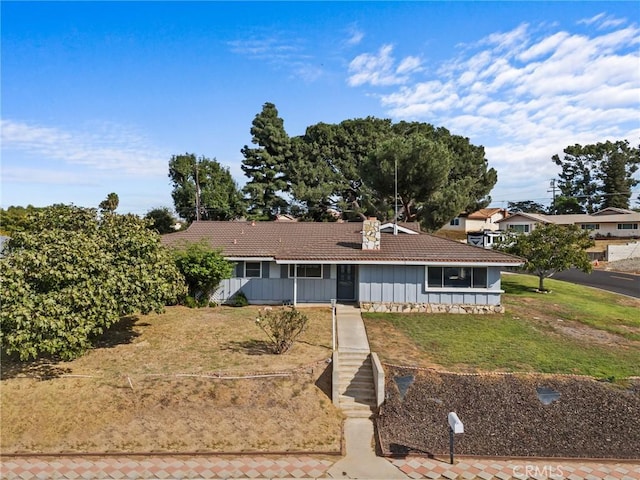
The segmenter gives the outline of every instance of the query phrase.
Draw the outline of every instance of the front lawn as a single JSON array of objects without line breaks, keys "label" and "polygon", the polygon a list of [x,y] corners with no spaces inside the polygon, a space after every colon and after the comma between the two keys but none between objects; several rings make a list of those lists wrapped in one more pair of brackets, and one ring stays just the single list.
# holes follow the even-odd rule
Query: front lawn
[{"label": "front lawn", "polygon": [[[332,405],[330,395],[331,317],[329,308],[302,308],[309,317],[309,328],[288,353],[276,356],[269,353],[265,334],[253,323],[257,313],[256,307],[190,309],[172,306],[165,314],[127,318],[101,338],[97,348],[71,362],[42,362],[25,364],[3,359],[0,397],[2,414],[1,451],[5,454],[13,452],[68,452],[293,451],[340,452],[342,414]],[[262,376],[276,373],[283,376]]]},{"label": "front lawn", "polygon": [[504,275],[502,284],[506,292],[502,297],[508,313],[500,315],[378,314],[363,314],[372,350],[378,352],[383,361],[395,364],[428,366],[459,372],[486,371],[561,373],[581,374],[607,378],[622,378],[640,374],[640,319],[638,313],[640,301],[558,281],[547,280],[551,294],[535,294],[536,278],[524,275]]}]

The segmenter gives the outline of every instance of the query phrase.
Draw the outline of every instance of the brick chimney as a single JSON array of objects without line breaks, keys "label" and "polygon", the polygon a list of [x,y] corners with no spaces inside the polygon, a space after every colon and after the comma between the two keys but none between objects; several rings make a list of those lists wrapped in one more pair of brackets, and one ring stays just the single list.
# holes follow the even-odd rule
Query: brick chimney
[{"label": "brick chimney", "polygon": [[368,220],[364,220],[363,224],[362,239],[362,250],[380,250],[380,222],[374,217],[370,217]]}]

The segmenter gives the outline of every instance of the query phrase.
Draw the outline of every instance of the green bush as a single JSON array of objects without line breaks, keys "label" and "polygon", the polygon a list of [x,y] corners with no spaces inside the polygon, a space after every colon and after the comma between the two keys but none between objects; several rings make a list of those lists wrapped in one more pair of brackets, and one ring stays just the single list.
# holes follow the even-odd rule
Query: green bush
[{"label": "green bush", "polygon": [[207,306],[212,292],[219,286],[220,282],[224,279],[230,278],[233,272],[233,264],[225,259],[219,250],[214,249],[204,242],[190,244],[183,248],[174,251],[174,258],[178,268],[186,280],[188,288],[188,294],[194,298],[200,306]]},{"label": "green bush", "polygon": [[270,309],[261,310],[259,315],[255,322],[267,335],[272,345],[272,352],[276,354],[282,354],[289,350],[292,346],[296,338],[306,330],[308,322],[308,317],[292,307],[274,310]]},{"label": "green bush", "polygon": [[230,305],[237,307],[243,307],[248,305],[249,303],[247,298],[243,291],[238,291],[230,300]]}]

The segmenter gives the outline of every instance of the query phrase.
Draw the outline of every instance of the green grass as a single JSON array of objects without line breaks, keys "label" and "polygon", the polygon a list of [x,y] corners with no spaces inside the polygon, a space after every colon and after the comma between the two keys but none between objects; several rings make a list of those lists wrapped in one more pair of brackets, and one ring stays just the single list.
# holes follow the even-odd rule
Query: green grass
[{"label": "green grass", "polygon": [[[392,314],[364,314],[372,349],[378,352],[384,361],[434,365],[456,371],[501,371],[580,374],[604,378],[623,378],[640,374],[640,347],[637,314],[640,302],[556,281],[550,281],[551,294],[534,293],[536,278],[520,275],[503,276],[503,286],[507,292],[504,296],[507,313],[500,315]],[[400,357],[399,350],[405,351]]]},{"label": "green grass", "polygon": [[522,275],[503,275],[502,286],[505,291],[503,302],[507,307],[516,307],[522,304],[523,298],[537,300],[545,310],[564,320],[571,320],[633,340],[640,340],[640,316],[639,303],[614,294],[603,291],[552,279],[545,279],[545,285],[552,293],[543,295],[535,292],[538,282],[537,277]]}]

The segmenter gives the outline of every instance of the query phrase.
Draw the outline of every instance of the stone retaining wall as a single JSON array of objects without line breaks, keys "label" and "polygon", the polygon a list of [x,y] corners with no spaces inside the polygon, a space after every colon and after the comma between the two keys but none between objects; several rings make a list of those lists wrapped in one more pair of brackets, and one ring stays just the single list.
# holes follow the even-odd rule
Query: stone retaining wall
[{"label": "stone retaining wall", "polygon": [[501,305],[466,305],[458,304],[454,305],[448,304],[424,304],[402,303],[374,302],[360,302],[360,309],[364,312],[395,313],[440,313],[463,314],[484,314],[505,313],[505,308]]}]

